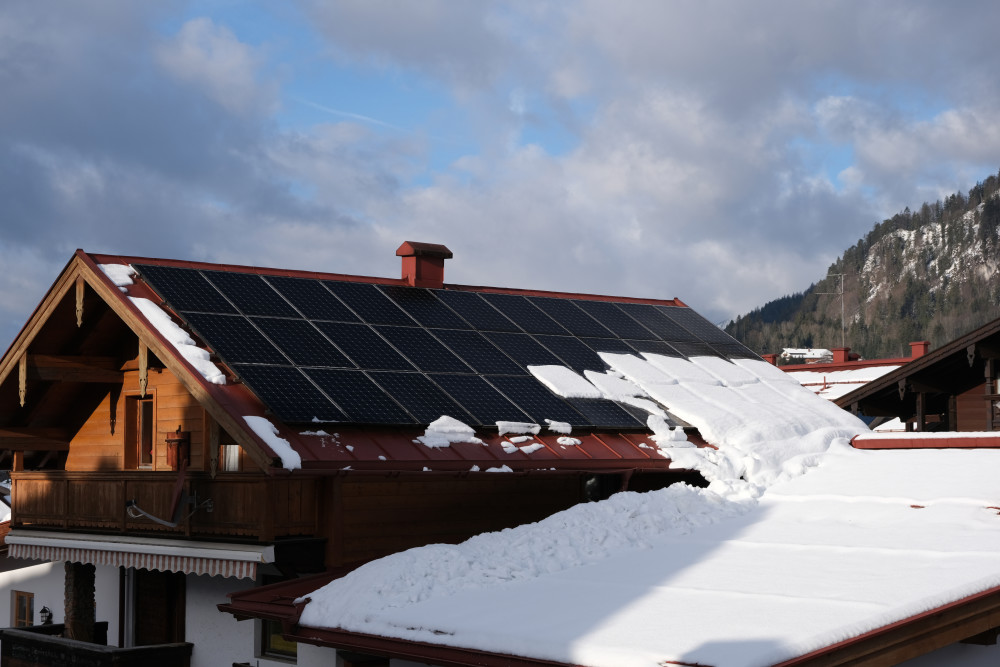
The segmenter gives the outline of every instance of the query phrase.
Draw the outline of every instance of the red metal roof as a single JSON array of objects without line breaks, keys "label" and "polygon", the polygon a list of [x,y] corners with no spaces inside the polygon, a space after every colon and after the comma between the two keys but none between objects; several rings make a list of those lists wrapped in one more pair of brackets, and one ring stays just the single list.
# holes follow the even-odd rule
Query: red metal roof
[{"label": "red metal roof", "polygon": [[924,432],[916,433],[909,434],[901,433],[890,433],[882,434],[874,433],[855,436],[851,441],[852,446],[858,449],[931,449],[954,448],[968,449],[991,448],[1000,448],[1000,433],[993,434],[989,433]]}]

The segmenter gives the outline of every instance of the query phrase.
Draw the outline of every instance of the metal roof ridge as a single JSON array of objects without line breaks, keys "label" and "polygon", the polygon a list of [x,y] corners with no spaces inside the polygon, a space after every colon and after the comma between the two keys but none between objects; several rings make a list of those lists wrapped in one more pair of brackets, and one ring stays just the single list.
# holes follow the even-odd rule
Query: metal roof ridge
[{"label": "metal roof ridge", "polygon": [[[293,277],[324,280],[341,280],[347,282],[360,282],[374,284],[409,286],[404,279],[373,276],[366,276],[297,269],[286,269],[248,265],[215,263],[201,261],[94,253],[80,251],[97,264],[112,263],[137,264],[222,271],[230,271],[268,276]],[[449,283],[445,283],[442,289],[491,293],[512,294],[526,296],[541,296],[557,298],[578,298],[587,300],[689,307],[678,298],[665,299],[621,296],[494,286],[479,286]]]}]

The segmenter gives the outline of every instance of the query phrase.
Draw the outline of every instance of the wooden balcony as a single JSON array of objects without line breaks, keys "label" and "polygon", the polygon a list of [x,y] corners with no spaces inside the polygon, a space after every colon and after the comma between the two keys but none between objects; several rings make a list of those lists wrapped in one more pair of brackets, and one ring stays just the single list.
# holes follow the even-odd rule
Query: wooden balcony
[{"label": "wooden balcony", "polygon": [[206,473],[188,472],[181,485],[192,502],[185,505],[176,527],[162,525],[144,516],[131,516],[127,507],[130,503],[156,517],[171,521],[171,510],[178,482],[176,472],[126,471],[86,472],[47,471],[12,473],[13,528],[31,528],[115,534],[141,534],[165,537],[222,539],[265,543],[284,536],[311,536],[317,534],[320,480],[314,479],[284,479],[244,473],[221,473],[213,479]]},{"label": "wooden balcony", "polygon": [[[60,634],[64,626],[58,625],[0,629],[0,659],[3,665],[12,665],[18,667],[50,667],[54,665],[75,665],[93,667],[189,667],[194,644],[187,643],[165,644],[132,648],[121,648],[108,646],[103,643],[91,643],[64,638]],[[106,635],[107,622],[103,622],[104,630]]]}]

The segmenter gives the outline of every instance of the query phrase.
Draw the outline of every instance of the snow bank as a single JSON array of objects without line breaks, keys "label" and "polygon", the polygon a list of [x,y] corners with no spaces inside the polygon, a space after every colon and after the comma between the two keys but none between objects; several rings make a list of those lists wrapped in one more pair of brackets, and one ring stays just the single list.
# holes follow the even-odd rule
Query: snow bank
[{"label": "snow bank", "polygon": [[153,302],[145,298],[129,297],[132,302],[142,313],[150,323],[177,351],[184,358],[210,383],[224,385],[226,381],[224,373],[211,361],[209,352],[196,346],[193,339],[171,319],[169,315]]},{"label": "snow bank", "polygon": [[460,421],[448,416],[442,416],[430,424],[429,424],[423,436],[419,436],[416,440],[430,448],[438,448],[449,447],[451,443],[466,442],[477,444],[482,444],[482,440],[476,437],[474,429]]},{"label": "snow bank", "polygon": [[529,372],[537,379],[555,393],[561,396],[569,398],[602,398],[602,392],[595,386],[572,370],[563,366],[546,365],[542,366],[527,366]]},{"label": "snow bank", "polygon": [[256,416],[243,416],[244,420],[257,436],[261,438],[281,460],[284,468],[291,470],[301,468],[301,457],[291,446],[288,441],[278,436],[278,430],[268,419]]}]

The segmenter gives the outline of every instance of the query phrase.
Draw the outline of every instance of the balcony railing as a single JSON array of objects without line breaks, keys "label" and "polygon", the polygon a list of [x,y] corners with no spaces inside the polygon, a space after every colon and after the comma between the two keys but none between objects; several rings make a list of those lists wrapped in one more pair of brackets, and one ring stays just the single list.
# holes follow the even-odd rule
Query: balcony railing
[{"label": "balcony railing", "polygon": [[120,648],[63,638],[58,634],[62,629],[61,624],[26,628],[9,628],[0,630],[0,659],[4,665],[10,664],[22,667],[50,667],[54,665],[86,665],[90,667],[189,667],[193,646],[189,643],[165,644],[132,648]]},{"label": "balcony railing", "polygon": [[206,473],[188,472],[181,485],[190,501],[182,505],[181,517],[176,526],[162,525],[144,516],[133,517],[127,510],[130,503],[156,517],[172,523],[171,510],[178,484],[176,472],[127,471],[87,472],[46,471],[13,473],[12,477],[13,511],[11,526],[17,528],[61,529],[116,534],[157,534],[161,536],[234,539],[250,542],[271,542],[275,537],[316,535],[317,531],[319,481],[315,479],[285,479],[245,473],[220,473],[214,480]]}]

